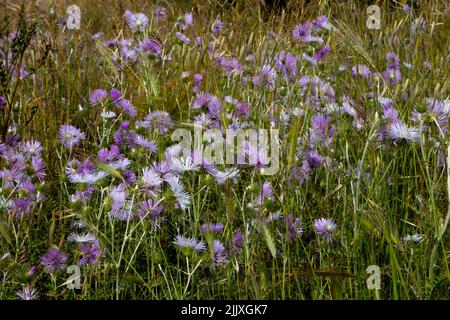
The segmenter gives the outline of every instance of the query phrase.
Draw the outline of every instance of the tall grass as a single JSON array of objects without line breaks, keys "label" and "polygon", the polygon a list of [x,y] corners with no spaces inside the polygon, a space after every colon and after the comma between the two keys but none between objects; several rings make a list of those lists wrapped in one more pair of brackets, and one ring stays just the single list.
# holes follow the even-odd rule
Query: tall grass
[{"label": "tall grass", "polygon": [[[260,1],[223,1],[163,1],[158,4],[168,8],[167,20],[158,22],[151,16],[155,5],[147,1],[78,1],[82,14],[81,30],[67,30],[58,22],[69,2],[57,0],[53,6],[55,14],[28,2],[25,7],[28,20],[36,21],[51,46],[49,55],[34,76],[21,82],[12,119],[21,130],[21,140],[38,140],[43,144],[47,175],[42,189],[47,198],[37,205],[29,216],[18,219],[6,208],[0,216],[0,257],[7,252],[11,255],[1,261],[0,299],[15,299],[17,291],[27,284],[37,289],[42,299],[449,299],[449,285],[450,151],[448,134],[431,122],[416,143],[379,140],[379,130],[386,122],[377,97],[390,98],[401,119],[410,124],[411,112],[423,105],[425,97],[448,101],[448,10],[443,3],[421,0],[412,18],[402,10],[402,2],[380,1],[382,27],[379,31],[366,29],[366,6],[363,1],[321,1],[317,4],[291,1],[285,10],[267,10]],[[120,182],[122,174],[100,183],[88,205],[75,206],[69,199],[74,190],[66,175],[65,168],[70,159],[95,158],[99,149],[110,145],[119,123],[127,117],[105,121],[101,118],[99,109],[89,105],[89,94],[96,88],[119,88],[143,116],[154,110],[166,110],[172,117],[175,128],[187,127],[196,111],[191,108],[194,98],[192,76],[197,71],[204,75],[200,90],[223,98],[228,95],[251,105],[251,118],[256,128],[269,128],[272,116],[282,135],[279,172],[273,176],[263,176],[253,169],[243,169],[235,183],[217,184],[208,174],[189,172],[182,177],[191,201],[185,213],[175,207],[172,193],[164,189],[159,199],[164,205],[165,223],[155,230],[148,220],[117,221],[109,217],[111,186]],[[308,75],[332,82],[340,106],[344,95],[352,98],[362,126],[357,130],[348,115],[341,112],[334,115],[332,123],[336,131],[332,146],[319,145],[321,154],[333,160],[332,167],[322,166],[313,170],[308,180],[294,185],[289,178],[293,165],[302,165],[299,155],[315,112],[296,84],[280,80],[274,92],[241,81],[239,76],[225,74],[205,50],[198,50],[193,42],[196,36],[202,36],[205,48],[212,40],[215,53],[243,61],[251,53],[257,58],[250,74],[265,64],[274,65],[274,59],[283,49],[301,56],[308,49],[291,39],[294,26],[325,14],[336,29],[324,38],[332,50],[317,67],[299,61],[299,76]],[[68,275],[64,270],[49,274],[42,270],[27,276],[29,268],[38,265],[42,255],[53,245],[69,254],[69,264],[76,263],[80,255],[75,245],[67,242],[71,221],[83,219],[102,245],[103,255],[97,264],[82,266],[82,289],[70,291],[65,285]],[[151,21],[144,35],[158,40],[162,46],[161,56],[170,56],[171,60],[146,60],[138,65],[127,64],[118,72],[112,60],[113,50],[91,36],[102,30],[105,40],[120,34],[127,38],[132,36],[123,18],[126,9],[147,14]],[[216,237],[229,247],[235,231],[242,230],[244,241],[240,254],[230,254],[225,266],[213,266],[211,259],[212,238],[200,234],[200,226],[206,222],[222,222],[226,228]],[[361,63],[380,73],[385,70],[387,52],[395,52],[400,58],[402,80],[392,87],[382,79],[371,87],[366,80],[352,76],[351,67]],[[166,147],[170,145],[170,136],[148,131],[148,137],[156,141],[158,150],[155,156],[134,148],[127,155],[136,174],[163,156]],[[62,147],[58,140],[58,128],[67,122],[86,133],[86,139],[72,152]],[[208,246],[203,254],[183,255],[172,242],[179,233],[202,238]],[[276,211],[286,218],[290,213],[302,220],[304,233],[300,240],[288,241],[289,230],[283,219],[264,224]],[[189,10],[194,13],[194,24],[186,33],[191,39],[190,45],[175,42],[175,20]],[[319,238],[314,231],[314,220],[321,217],[331,218],[339,225],[332,242]],[[381,269],[381,289],[368,289],[366,268],[377,264]],[[247,205],[257,201],[264,181],[271,183],[273,196],[257,210]],[[19,4],[7,1],[5,13],[10,19],[9,32],[17,24]],[[413,35],[409,25],[420,16],[427,21],[427,30]],[[217,17],[226,24],[226,30],[213,37],[209,28]],[[293,116],[289,123],[282,123],[282,114],[297,108],[304,110],[303,115]],[[410,234],[421,234],[424,240],[418,244],[400,240]],[[141,198],[140,190],[132,189],[130,201],[137,203]],[[183,71],[190,71],[190,77],[181,78]],[[423,67],[425,60],[431,64],[431,70]]]}]

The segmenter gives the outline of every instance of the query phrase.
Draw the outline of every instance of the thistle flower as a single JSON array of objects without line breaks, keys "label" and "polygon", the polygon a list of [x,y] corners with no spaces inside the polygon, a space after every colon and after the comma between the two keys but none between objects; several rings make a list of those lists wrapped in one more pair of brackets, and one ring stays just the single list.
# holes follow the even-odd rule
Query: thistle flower
[{"label": "thistle flower", "polygon": [[321,167],[322,164],[324,159],[322,155],[316,151],[312,150],[313,151],[307,151],[306,154],[307,161],[310,168],[317,168]]},{"label": "thistle flower", "polygon": [[41,144],[40,143],[40,142],[33,140],[26,142],[21,146],[20,150],[28,156],[26,157],[40,157],[41,153],[43,149]]},{"label": "thistle flower", "polygon": [[181,29],[184,30],[188,29],[192,24],[193,22],[193,14],[191,13],[185,13],[181,19],[179,23]]},{"label": "thistle flower", "polygon": [[409,143],[419,142],[420,140],[420,131],[418,128],[414,127],[410,127],[407,125],[399,121],[392,123],[388,128],[388,137],[393,140],[396,141],[400,142],[401,141],[405,141]]},{"label": "thistle flower", "polygon": [[106,100],[107,96],[107,92],[105,90],[101,89],[96,89],[91,93],[89,98],[90,102],[92,105],[96,105]]},{"label": "thistle flower", "polygon": [[185,191],[185,187],[177,176],[172,176],[166,180],[174,194],[181,209],[184,211],[186,210],[190,202],[190,194]]},{"label": "thistle flower", "polygon": [[58,249],[54,248],[50,248],[47,252],[41,259],[41,264],[47,272],[51,273],[58,270],[63,269],[66,267],[67,256]]},{"label": "thistle flower", "polygon": [[113,103],[117,103],[119,101],[123,98],[123,95],[120,90],[116,89],[117,88],[112,88],[109,93]]},{"label": "thistle flower", "polygon": [[167,112],[163,111],[153,111],[145,117],[145,127],[151,130],[155,130],[156,131],[160,134],[164,134],[168,132],[173,126],[172,120],[170,116]]},{"label": "thistle flower", "polygon": [[217,35],[223,28],[224,27],[222,22],[219,20],[217,20],[213,23],[212,28],[212,33],[215,35]]},{"label": "thistle flower", "polygon": [[70,242],[82,243],[89,242],[94,242],[96,239],[95,235],[89,232],[82,234],[73,232],[71,233],[70,233],[67,239]]},{"label": "thistle flower", "polygon": [[193,237],[189,238],[186,237],[181,235],[178,235],[175,239],[174,244],[181,248],[189,248],[194,250],[198,252],[203,252],[206,248],[205,242],[199,241]]},{"label": "thistle flower", "polygon": [[295,217],[291,214],[285,218],[285,224],[287,228],[288,234],[288,238],[291,242],[297,239],[302,237],[303,233],[302,223],[300,219],[301,218]]},{"label": "thistle flower", "polygon": [[161,47],[156,41],[151,39],[145,38],[140,42],[139,46],[142,51],[147,54],[151,54],[158,55],[161,53]]},{"label": "thistle flower", "polygon": [[161,215],[161,214],[163,210],[163,207],[157,203],[155,203],[152,199],[148,199],[148,200],[143,201],[140,203],[140,207],[138,211],[138,215],[141,220],[145,218],[148,218],[154,227],[155,229],[159,229],[159,227],[160,221],[165,220],[159,216]]},{"label": "thistle flower", "polygon": [[232,251],[235,252],[240,252],[242,247],[244,243],[244,239],[242,234],[240,231],[236,231],[233,235],[232,242]]},{"label": "thistle flower", "polygon": [[70,125],[62,125],[59,130],[59,134],[61,143],[67,148],[71,148],[76,145],[82,140],[85,139],[85,134],[75,127]]},{"label": "thistle flower", "polygon": [[92,243],[83,243],[81,246],[81,250],[83,254],[82,258],[78,261],[78,266],[82,266],[90,262],[91,266],[97,263],[100,256],[101,255],[100,244],[98,240],[96,240]]},{"label": "thistle flower", "polygon": [[213,257],[214,263],[215,265],[219,265],[224,263],[227,261],[228,255],[228,254],[223,243],[218,240],[214,240],[213,245]]},{"label": "thistle flower", "polygon": [[34,288],[32,288],[28,285],[27,285],[21,290],[17,291],[16,296],[21,300],[35,300],[39,298],[39,295],[36,289]]},{"label": "thistle flower", "polygon": [[314,227],[316,234],[326,240],[331,241],[333,238],[333,234],[336,230],[337,226],[332,219],[322,218],[318,219],[314,219]]},{"label": "thistle flower", "polygon": [[135,108],[129,100],[125,99],[122,99],[118,101],[117,104],[123,111],[131,117],[135,117],[137,114],[137,112]]},{"label": "thistle flower", "polygon": [[179,39],[186,44],[189,44],[190,43],[190,39],[180,32],[176,32],[175,34],[177,37]]},{"label": "thistle flower", "polygon": [[166,18],[167,10],[165,7],[160,6],[156,6],[154,10],[154,16],[156,20],[162,20]]},{"label": "thistle flower", "polygon": [[139,30],[140,32],[144,32],[147,26],[149,21],[147,16],[145,14],[141,13],[136,13],[134,14],[128,10],[127,10],[124,15],[126,21],[130,29],[134,32],[138,31]]},{"label": "thistle flower", "polygon": [[145,167],[142,171],[141,183],[142,185],[145,189],[154,190],[158,190],[160,187],[163,181],[161,178],[160,174],[152,168]]},{"label": "thistle flower", "polygon": [[224,225],[221,223],[204,223],[200,228],[200,232],[204,234],[207,233],[222,233],[224,229]]}]

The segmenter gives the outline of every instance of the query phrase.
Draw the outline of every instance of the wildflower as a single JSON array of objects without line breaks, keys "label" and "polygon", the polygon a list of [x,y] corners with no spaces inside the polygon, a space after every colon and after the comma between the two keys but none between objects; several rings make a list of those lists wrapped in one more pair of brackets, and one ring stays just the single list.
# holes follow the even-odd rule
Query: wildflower
[{"label": "wildflower", "polygon": [[146,38],[141,41],[139,45],[141,50],[146,53],[149,54],[159,55],[161,52],[161,45],[160,45],[154,40]]},{"label": "wildflower", "polygon": [[89,242],[94,242],[96,239],[95,235],[89,232],[82,234],[73,232],[68,236],[67,240],[70,242],[82,243]]},{"label": "wildflower", "polygon": [[22,144],[21,149],[21,151],[25,153],[28,157],[34,157],[32,156],[40,157],[41,153],[43,149],[41,144],[40,143],[40,142],[33,140],[32,140]]},{"label": "wildflower", "polygon": [[189,44],[190,43],[190,39],[180,32],[176,32],[175,34],[178,38],[179,39],[186,44]]},{"label": "wildflower", "polygon": [[167,10],[165,7],[160,6],[156,6],[154,10],[154,16],[156,20],[162,20],[166,18]]},{"label": "wildflower", "polygon": [[180,27],[182,30],[186,30],[187,29],[192,25],[193,21],[193,14],[191,13],[187,13],[183,15],[183,16],[179,22]]},{"label": "wildflower", "polygon": [[145,117],[145,128],[156,131],[160,134],[164,134],[168,132],[173,126],[173,124],[170,116],[167,112],[163,111],[153,111]]},{"label": "wildflower", "polygon": [[228,254],[226,250],[224,244],[217,240],[214,240],[213,245],[213,257],[214,263],[215,265],[219,265],[225,263],[227,260]]},{"label": "wildflower", "polygon": [[206,248],[205,242],[199,241],[193,237],[189,238],[186,237],[181,235],[178,235],[173,243],[178,246],[182,248],[189,248],[194,250],[198,252],[203,252]]},{"label": "wildflower", "polygon": [[59,130],[59,134],[61,143],[67,148],[71,148],[76,145],[82,140],[85,139],[85,134],[75,127],[70,125],[62,125]]},{"label": "wildflower", "polygon": [[407,243],[412,242],[416,244],[417,244],[421,243],[424,239],[425,238],[421,235],[417,234],[412,234],[414,235],[408,235],[402,238],[401,237],[401,241],[405,242]]},{"label": "wildflower", "polygon": [[206,233],[222,233],[224,229],[224,225],[221,223],[210,223],[206,224],[203,224],[200,228],[201,233],[205,234]]},{"label": "wildflower", "polygon": [[101,89],[96,89],[91,93],[89,98],[90,102],[92,105],[96,105],[101,102],[105,101],[107,97],[107,93],[105,90]]},{"label": "wildflower", "polygon": [[64,269],[66,266],[67,256],[59,250],[55,248],[50,248],[47,252],[41,259],[41,263],[44,268],[47,272],[51,273],[59,269]]},{"label": "wildflower", "polygon": [[307,151],[306,154],[307,161],[310,168],[320,168],[324,160],[322,155],[316,151],[312,150],[314,151]]},{"label": "wildflower", "polygon": [[129,100],[125,99],[122,99],[118,101],[117,105],[127,114],[131,117],[135,117],[137,114],[137,112],[135,108]]},{"label": "wildflower", "polygon": [[184,186],[178,177],[174,176],[173,176],[166,180],[167,181],[177,200],[180,207],[183,211],[186,210],[190,202],[190,198],[189,194],[185,191],[185,187]]},{"label": "wildflower", "polygon": [[39,298],[39,295],[36,289],[35,288],[31,288],[29,285],[27,285],[21,290],[20,290],[16,293],[17,297],[21,300],[35,300]]},{"label": "wildflower", "polygon": [[145,218],[148,218],[153,225],[155,229],[159,229],[159,222],[164,219],[160,217],[160,216],[163,210],[163,207],[157,203],[155,203],[152,199],[148,199],[148,200],[143,201],[140,203],[140,207],[138,211],[138,215],[141,220]]},{"label": "wildflower", "polygon": [[291,214],[285,218],[285,224],[287,228],[288,232],[288,237],[289,241],[293,241],[297,239],[298,238],[302,237],[303,233],[302,223],[301,222],[300,218],[296,217],[295,217]]},{"label": "wildflower", "polygon": [[333,238],[333,234],[336,230],[337,226],[332,219],[322,218],[318,219],[314,219],[314,228],[317,235],[320,236],[326,240],[331,241]]},{"label": "wildflower", "polygon": [[215,36],[216,35],[223,29],[223,23],[219,20],[217,20],[213,23],[212,28],[212,32]]},{"label": "wildflower", "polygon": [[78,265],[81,266],[87,264],[89,261],[91,265],[94,265],[98,260],[101,254],[100,245],[99,241],[97,240],[96,240],[92,243],[83,243],[81,246],[81,250],[83,254],[82,258],[78,261]]},{"label": "wildflower", "polygon": [[147,16],[145,14],[141,13],[136,13],[134,14],[127,10],[124,15],[126,21],[128,25],[133,32],[135,32],[139,30],[140,32],[144,32],[147,26],[149,21]]},{"label": "wildflower", "polygon": [[141,182],[143,187],[150,190],[159,189],[163,181],[162,180],[159,173],[154,170],[155,169],[149,168],[147,167],[142,170],[142,175]]},{"label": "wildflower", "polygon": [[405,141],[409,143],[419,142],[420,140],[420,131],[418,128],[414,127],[410,127],[407,125],[399,121],[392,123],[388,128],[388,137],[393,140],[396,141]]},{"label": "wildflower", "polygon": [[113,103],[117,103],[119,101],[123,98],[123,96],[120,90],[116,89],[117,88],[112,88],[109,93],[111,98],[113,102]]},{"label": "wildflower", "polygon": [[232,251],[235,252],[240,252],[244,242],[244,239],[242,234],[240,231],[236,231],[233,235],[232,240]]}]

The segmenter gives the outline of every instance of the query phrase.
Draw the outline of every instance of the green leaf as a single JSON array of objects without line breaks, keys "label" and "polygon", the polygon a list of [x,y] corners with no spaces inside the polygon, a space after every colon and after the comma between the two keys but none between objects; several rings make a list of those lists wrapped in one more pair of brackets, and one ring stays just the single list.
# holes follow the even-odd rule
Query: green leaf
[{"label": "green leaf", "polygon": [[276,256],[276,249],[275,244],[273,240],[272,236],[269,230],[266,226],[263,226],[263,231],[265,240],[268,247],[273,258],[277,257]]}]

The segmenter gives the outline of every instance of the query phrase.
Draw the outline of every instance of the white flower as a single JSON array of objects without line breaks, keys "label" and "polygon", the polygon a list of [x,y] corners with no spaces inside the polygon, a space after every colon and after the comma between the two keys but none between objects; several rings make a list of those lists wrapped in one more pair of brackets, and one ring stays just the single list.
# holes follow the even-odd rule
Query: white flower
[{"label": "white flower", "polygon": [[144,188],[152,189],[154,188],[158,188],[162,183],[163,182],[158,172],[157,172],[151,168],[144,168],[142,172],[142,176],[141,181]]},{"label": "white flower", "polygon": [[193,157],[188,157],[172,158],[172,162],[174,166],[179,172],[192,171],[196,171],[199,169],[199,165],[195,163]]},{"label": "white flower", "polygon": [[174,194],[180,206],[183,211],[186,210],[187,206],[189,205],[190,199],[190,195],[185,191],[185,187],[177,176],[172,176],[166,180],[170,186],[170,187]]},{"label": "white flower", "polygon": [[89,242],[94,242],[96,239],[95,235],[91,233],[80,234],[78,233],[73,232],[68,236],[67,240],[70,242],[82,243]]},{"label": "white flower", "polygon": [[414,235],[408,235],[402,238],[401,237],[401,241],[406,242],[413,242],[418,244],[422,242],[424,239],[425,238],[421,235],[417,234],[412,234]]}]

